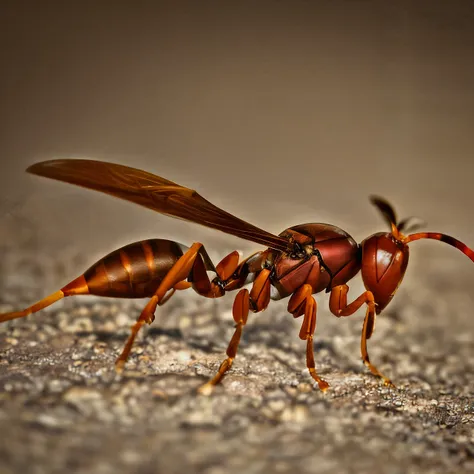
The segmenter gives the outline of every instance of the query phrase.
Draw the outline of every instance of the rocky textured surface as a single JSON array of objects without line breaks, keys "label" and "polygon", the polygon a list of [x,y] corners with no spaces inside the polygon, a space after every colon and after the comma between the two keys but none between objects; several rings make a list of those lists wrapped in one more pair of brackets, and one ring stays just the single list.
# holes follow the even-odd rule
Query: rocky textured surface
[{"label": "rocky textured surface", "polygon": [[[358,240],[385,227],[374,209],[369,208],[367,194],[378,193],[393,201],[402,218],[413,214],[428,220],[429,230],[446,231],[473,246],[474,157],[474,5],[473,1],[402,1],[117,2],[11,1],[0,1],[0,92],[0,312],[21,308],[58,289],[103,254],[132,241],[152,237],[203,242],[216,260],[235,247],[253,250],[251,244],[80,189],[27,175],[24,170],[34,162],[55,158],[85,157],[138,167],[194,189],[215,204],[273,233],[302,222],[330,222],[347,230]],[[0,474],[21,473],[197,473],[455,473],[474,472],[473,404],[474,382],[474,266],[465,256],[438,242],[415,243],[406,279],[393,302],[379,318],[369,349],[373,361],[399,388],[389,390],[368,374],[359,360],[359,340],[364,312],[339,320],[327,312],[327,295],[318,295],[318,325],[315,342],[317,367],[332,387],[325,395],[314,389],[305,368],[304,345],[298,338],[299,323],[286,313],[286,301],[271,305],[267,312],[250,317],[234,368],[210,398],[196,396],[196,388],[217,370],[232,332],[232,294],[218,301],[199,299],[190,291],[180,293],[158,312],[154,325],[138,340],[123,376],[114,374],[113,363],[143,302],[71,298],[26,319],[0,325]],[[358,277],[350,284],[352,298],[363,291]]]},{"label": "rocky textured surface", "polygon": [[[267,312],[251,317],[235,366],[210,398],[196,395],[196,388],[215,373],[232,332],[230,309],[232,296],[215,301],[198,298],[191,292],[182,292],[161,309],[153,326],[139,338],[123,376],[116,375],[112,365],[128,334],[128,328],[144,302],[86,297],[65,300],[38,314],[0,326],[0,456],[0,473],[184,473],[283,473],[287,472],[350,473],[451,473],[474,472],[474,333],[472,321],[472,267],[460,265],[467,275],[458,274],[461,256],[452,252],[443,260],[423,256],[423,274],[417,266],[386,313],[378,318],[377,329],[368,347],[373,361],[397,383],[397,389],[386,388],[365,371],[358,357],[362,311],[352,318],[338,319],[328,314],[324,294],[320,299],[316,346],[318,371],[332,384],[326,394],[314,389],[305,368],[303,343],[297,339],[298,323],[285,313],[285,302],[275,303]],[[30,253],[3,249],[0,311],[21,307],[43,296],[45,289],[69,272],[82,259]],[[361,289],[359,281],[354,279],[352,295]]]}]

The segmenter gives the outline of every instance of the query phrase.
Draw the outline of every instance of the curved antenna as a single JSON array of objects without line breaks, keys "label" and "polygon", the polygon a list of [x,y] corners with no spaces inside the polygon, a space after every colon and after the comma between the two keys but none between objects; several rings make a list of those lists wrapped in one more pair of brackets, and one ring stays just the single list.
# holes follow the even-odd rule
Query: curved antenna
[{"label": "curved antenna", "polygon": [[468,246],[451,236],[444,234],[440,233],[428,232],[422,232],[420,233],[412,234],[406,237],[403,241],[403,243],[407,244],[410,242],[424,238],[436,240],[444,242],[458,249],[467,256],[474,262],[474,250],[470,249]]},{"label": "curved antenna", "polygon": [[399,232],[397,226],[397,218],[396,213],[394,209],[390,203],[383,198],[372,194],[369,198],[372,204],[377,207],[377,208],[382,214],[385,220],[390,227],[394,236],[398,236]]}]

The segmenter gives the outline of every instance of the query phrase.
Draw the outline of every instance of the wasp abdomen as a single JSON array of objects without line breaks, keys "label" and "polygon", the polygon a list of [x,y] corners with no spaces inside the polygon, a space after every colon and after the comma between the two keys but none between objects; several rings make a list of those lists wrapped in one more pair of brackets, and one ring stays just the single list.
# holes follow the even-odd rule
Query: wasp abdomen
[{"label": "wasp abdomen", "polygon": [[[187,249],[187,247],[172,241],[161,239],[150,239],[127,245],[114,251],[98,261],[87,270],[84,275],[62,289],[66,296],[81,293],[86,293],[99,296],[133,298],[151,297],[154,293],[165,276]],[[79,279],[83,286],[87,284],[87,290],[78,291]]]}]

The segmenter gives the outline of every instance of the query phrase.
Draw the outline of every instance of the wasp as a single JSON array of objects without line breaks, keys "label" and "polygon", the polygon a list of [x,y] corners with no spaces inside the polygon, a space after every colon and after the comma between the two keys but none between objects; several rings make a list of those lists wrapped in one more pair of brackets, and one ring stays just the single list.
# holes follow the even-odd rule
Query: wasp
[{"label": "wasp", "polygon": [[[367,306],[361,337],[361,353],[363,362],[371,372],[389,386],[394,386],[370,361],[366,343],[374,331],[376,316],[390,303],[404,276],[409,258],[409,243],[421,239],[433,239],[452,245],[474,261],[474,251],[458,240],[443,233],[424,232],[404,234],[415,229],[411,218],[399,221],[393,208],[385,199],[373,196],[371,200],[390,227],[390,232],[378,232],[368,237],[359,244],[345,231],[333,225],[320,223],[310,223],[293,226],[276,235],[261,229],[215,206],[193,190],[145,171],[107,162],[77,159],[60,159],[37,163],[26,169],[29,173],[73,184],[105,193],[146,207],[163,214],[204,225],[267,247],[241,261],[237,251],[231,252],[215,266],[202,243],[197,242],[188,247],[177,242],[161,239],[150,239],[129,244],[105,256],[78,277],[59,290],[22,311],[0,314],[0,322],[23,318],[44,308],[65,297],[80,295],[127,298],[150,298],[132,328],[131,333],[115,364],[118,372],[122,371],[131,351],[135,338],[142,327],[154,321],[156,309],[170,299],[176,291],[191,288],[205,298],[219,298],[227,292],[237,290],[232,312],[235,323],[235,330],[227,348],[226,355],[215,376],[199,388],[200,393],[209,395],[233,364],[249,313],[257,313],[266,309],[270,301],[289,297],[287,309],[294,318],[303,317],[299,337],[306,342],[306,364],[310,374],[323,392],[330,386],[316,371],[313,344],[316,322],[317,306],[313,295],[324,290],[329,294],[329,309],[337,318],[353,315],[362,305]],[[366,291],[348,304],[348,282],[360,271]]]}]

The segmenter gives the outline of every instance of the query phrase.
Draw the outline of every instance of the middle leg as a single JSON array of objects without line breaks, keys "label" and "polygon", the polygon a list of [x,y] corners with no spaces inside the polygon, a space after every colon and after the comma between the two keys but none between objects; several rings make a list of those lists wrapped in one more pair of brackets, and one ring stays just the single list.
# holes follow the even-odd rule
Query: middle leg
[{"label": "middle leg", "polygon": [[225,374],[231,367],[236,356],[242,333],[244,327],[247,322],[249,311],[258,312],[263,310],[268,306],[270,299],[270,270],[264,269],[258,275],[254,282],[250,292],[246,289],[241,289],[235,299],[233,307],[233,317],[236,324],[234,333],[226,351],[227,357],[221,364],[216,375],[208,382],[197,389],[199,393],[205,395],[210,395],[215,387],[222,379]]},{"label": "middle leg", "polygon": [[198,388],[198,392],[203,395],[210,395],[215,387],[222,379],[224,375],[231,367],[236,356],[242,333],[244,327],[247,322],[249,310],[250,300],[248,289],[241,289],[234,300],[233,309],[233,317],[236,324],[234,333],[226,351],[227,357],[221,364],[216,375],[210,380]]},{"label": "middle leg", "polygon": [[290,299],[288,306],[288,311],[293,314],[295,318],[304,314],[304,318],[299,335],[300,339],[307,341],[306,354],[307,367],[311,376],[318,384],[320,390],[324,392],[329,388],[329,384],[323,379],[318,376],[315,366],[313,340],[316,324],[316,317],[317,307],[316,302],[312,294],[312,288],[310,284],[305,284],[294,293]]}]

